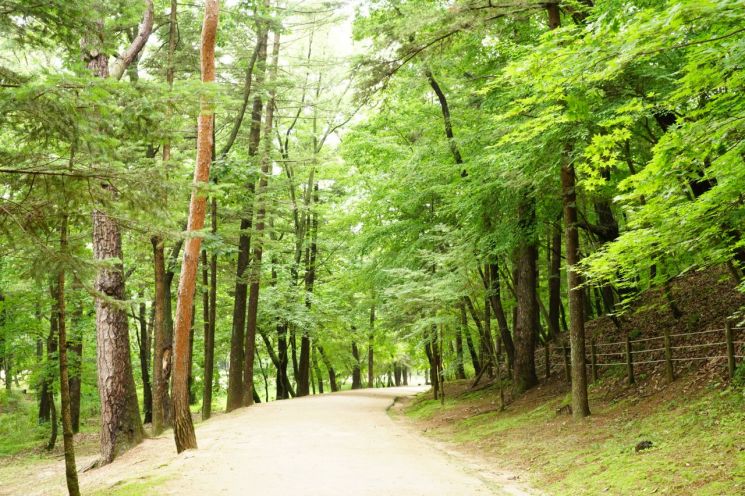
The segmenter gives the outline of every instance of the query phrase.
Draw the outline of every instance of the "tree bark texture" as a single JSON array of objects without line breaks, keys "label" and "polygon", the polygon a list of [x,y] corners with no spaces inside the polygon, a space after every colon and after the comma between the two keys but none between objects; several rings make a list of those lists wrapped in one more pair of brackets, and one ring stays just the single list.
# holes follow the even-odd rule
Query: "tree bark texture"
[{"label": "tree bark texture", "polygon": [[539,313],[537,297],[537,250],[534,239],[535,217],[535,206],[533,198],[525,198],[518,207],[518,219],[521,230],[519,241],[514,253],[516,272],[515,288],[517,300],[515,331],[514,385],[517,392],[523,392],[535,386],[538,382],[535,367],[535,359],[534,355]]},{"label": "tree bark texture", "polygon": [[[188,378],[191,359],[189,351],[189,338],[192,325],[193,303],[201,242],[201,237],[191,236],[185,242],[179,286],[174,335],[173,396],[174,406],[174,435],[178,452],[197,448],[197,444],[189,406],[189,391]],[[204,192],[199,190],[208,183],[213,147],[213,103],[208,97],[202,96],[200,105],[201,110],[198,120],[197,155],[187,229],[187,233],[193,233],[202,229],[205,221],[207,200]],[[207,0],[205,4],[201,40],[201,74],[203,83],[210,84],[215,81],[215,49],[218,20],[218,0]]]},{"label": "tree bark texture", "polygon": [[577,270],[580,258],[579,235],[577,225],[577,211],[574,167],[567,152],[561,170],[562,192],[566,237],[567,279],[570,323],[572,410],[574,418],[583,418],[590,414],[587,391],[587,378],[585,362],[584,291],[580,274]]}]

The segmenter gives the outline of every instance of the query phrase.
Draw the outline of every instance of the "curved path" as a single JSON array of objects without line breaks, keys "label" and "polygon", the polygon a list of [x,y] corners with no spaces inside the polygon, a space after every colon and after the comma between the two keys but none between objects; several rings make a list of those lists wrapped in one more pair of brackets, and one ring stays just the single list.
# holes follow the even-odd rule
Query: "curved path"
[{"label": "curved path", "polygon": [[[502,486],[492,481],[486,482],[482,473],[391,419],[386,412],[396,397],[415,394],[425,389],[420,387],[358,390],[262,404],[216,417],[198,426],[197,436],[200,449],[176,455],[170,432],[146,442],[125,454],[109,466],[81,474],[83,492],[98,491],[133,483],[142,484],[136,494],[233,496],[254,494],[264,496],[380,496],[393,495],[416,496],[476,496],[496,494],[487,486]],[[37,486],[25,494],[54,494]],[[511,494],[522,494],[508,488],[501,487]]]}]

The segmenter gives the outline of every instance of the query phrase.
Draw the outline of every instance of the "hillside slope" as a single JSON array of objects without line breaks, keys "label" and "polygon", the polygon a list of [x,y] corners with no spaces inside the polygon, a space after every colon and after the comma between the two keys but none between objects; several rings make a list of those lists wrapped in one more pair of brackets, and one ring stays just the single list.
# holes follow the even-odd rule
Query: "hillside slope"
[{"label": "hillside slope", "polygon": [[[745,300],[723,271],[696,272],[673,281],[670,287],[674,303],[681,313],[676,319],[668,299],[661,291],[649,291],[641,296],[633,309],[615,323],[607,317],[588,323],[588,340],[595,339],[599,343],[622,342],[627,332],[636,339],[656,338],[668,329],[677,347],[675,367],[676,380],[669,384],[665,378],[664,363],[636,364],[636,384],[628,384],[625,364],[599,368],[600,377],[590,385],[591,417],[578,423],[559,411],[569,403],[569,384],[565,381],[561,359],[552,360],[552,376],[524,395],[509,400],[506,410],[499,411],[499,397],[494,384],[474,390],[468,380],[448,384],[444,407],[426,392],[404,408],[405,415],[417,426],[435,439],[452,442],[454,449],[485,458],[488,463],[518,471],[534,485],[551,494],[613,494],[728,495],[745,493],[745,388],[740,378],[729,384],[725,358],[686,361],[682,359],[700,356],[721,356],[723,320],[737,312]],[[738,331],[737,355],[743,355],[742,331]],[[651,447],[637,451],[637,446],[644,441]],[[744,374],[745,366],[739,365],[738,378]]]}]

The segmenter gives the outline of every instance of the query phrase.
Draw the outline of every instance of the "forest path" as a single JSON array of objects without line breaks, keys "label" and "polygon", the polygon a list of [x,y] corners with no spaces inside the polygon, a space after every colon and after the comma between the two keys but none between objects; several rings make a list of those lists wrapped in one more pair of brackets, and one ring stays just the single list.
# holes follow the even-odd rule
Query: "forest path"
[{"label": "forest path", "polygon": [[[499,475],[444,450],[386,414],[396,397],[410,396],[426,389],[421,387],[394,388],[357,390],[261,404],[218,416],[196,427],[199,449],[176,455],[170,431],[158,438],[149,440],[120,457],[111,465],[81,474],[81,483],[85,493],[123,486],[134,483],[143,485],[134,494],[229,496],[251,494],[266,496],[372,496],[401,495],[476,496],[498,494],[527,495],[504,474]],[[26,494],[58,494],[37,486]],[[58,488],[64,491],[61,478]]]}]

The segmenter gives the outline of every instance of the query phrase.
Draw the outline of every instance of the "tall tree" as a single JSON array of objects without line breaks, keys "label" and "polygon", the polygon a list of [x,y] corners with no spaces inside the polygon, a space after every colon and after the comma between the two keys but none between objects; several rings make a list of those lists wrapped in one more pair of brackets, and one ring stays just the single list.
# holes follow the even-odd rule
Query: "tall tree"
[{"label": "tall tree", "polygon": [[[153,262],[155,285],[153,331],[154,350],[153,369],[153,389],[152,426],[153,432],[156,436],[166,427],[171,426],[172,414],[172,405],[169,389],[171,371],[172,349],[172,327],[167,325],[166,310],[170,315],[170,283],[167,282],[164,240],[161,236],[157,235],[151,238],[153,249]],[[168,45],[166,63],[166,80],[169,87],[173,87],[175,75],[175,64],[174,60],[177,40],[178,6],[177,0],[171,0],[169,18]],[[167,141],[162,145],[162,156],[163,162],[167,167],[171,157],[171,143]]]},{"label": "tall tree", "polygon": [[[69,496],[80,496],[80,491],[78,482],[74,448],[73,427],[71,412],[71,403],[68,368],[66,324],[65,289],[65,269],[61,264],[57,276],[57,299],[56,304],[58,328],[60,384],[60,395],[66,479]],[[63,214],[59,229],[60,243],[60,253],[64,257],[67,251],[68,237],[68,221],[67,214]]]},{"label": "tall tree", "polygon": [[269,77],[269,98],[267,104],[263,129],[263,148],[261,154],[261,173],[256,194],[256,215],[255,236],[248,305],[247,326],[245,339],[246,343],[243,384],[243,392],[242,405],[247,406],[253,404],[253,370],[255,351],[255,342],[258,312],[259,293],[261,277],[261,265],[263,254],[264,233],[267,205],[267,193],[271,162],[271,148],[274,110],[275,104],[277,75],[278,71],[280,43],[280,33],[275,30],[272,52],[271,70]]},{"label": "tall tree", "polygon": [[[173,396],[174,406],[174,436],[178,452],[198,448],[189,406],[189,389],[188,378],[191,359],[189,348],[189,338],[192,326],[193,304],[201,243],[201,237],[193,235],[204,227],[207,199],[204,189],[208,182],[213,149],[214,102],[209,94],[203,94],[200,99],[200,114],[198,120],[197,149],[193,188],[189,211],[187,231],[192,234],[185,242],[179,288],[174,335]],[[215,82],[215,50],[218,24],[219,4],[218,0],[207,0],[205,4],[201,40],[201,79],[203,84],[209,85]]]}]

